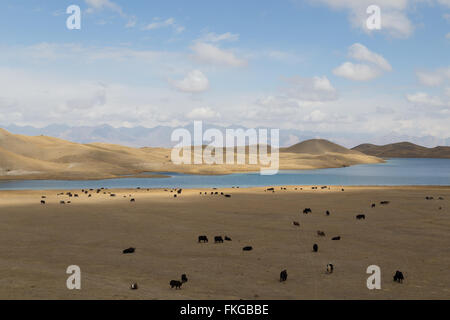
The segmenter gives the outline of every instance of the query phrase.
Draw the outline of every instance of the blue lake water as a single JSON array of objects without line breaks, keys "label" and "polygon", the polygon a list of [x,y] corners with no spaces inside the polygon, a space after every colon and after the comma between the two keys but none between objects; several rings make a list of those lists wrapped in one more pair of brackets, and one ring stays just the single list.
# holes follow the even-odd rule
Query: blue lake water
[{"label": "blue lake water", "polygon": [[168,178],[127,178],[87,181],[30,180],[20,181],[0,181],[0,190],[52,189],[110,188],[169,188],[173,187],[182,188],[191,188],[230,187],[235,186],[244,187],[290,185],[445,185],[450,186],[450,159],[397,159],[389,159],[384,163],[380,164],[360,165],[342,168],[321,169],[313,170],[284,170],[273,176],[263,176],[258,173],[243,173],[217,176],[191,175],[172,173],[163,173],[172,176]]}]

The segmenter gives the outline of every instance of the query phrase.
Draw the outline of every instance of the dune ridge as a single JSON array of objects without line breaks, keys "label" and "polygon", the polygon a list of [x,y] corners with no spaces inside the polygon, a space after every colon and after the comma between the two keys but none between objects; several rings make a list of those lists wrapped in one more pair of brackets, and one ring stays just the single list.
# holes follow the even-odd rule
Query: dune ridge
[{"label": "dune ridge", "polygon": [[[103,179],[135,176],[142,177],[161,177],[161,175],[153,175],[148,173],[167,172],[174,172],[196,174],[227,174],[237,172],[251,172],[260,170],[260,165],[250,164],[220,164],[209,165],[205,164],[188,164],[176,165],[171,160],[171,149],[150,147],[138,148],[102,143],[81,144],[46,136],[30,136],[13,134],[0,128],[0,179],[45,179],[68,180]],[[348,149],[325,140],[309,140],[287,148],[280,149],[280,169],[310,169],[340,167],[359,164],[384,162],[376,157],[366,155],[360,152]],[[245,149],[247,158],[249,148]]]}]

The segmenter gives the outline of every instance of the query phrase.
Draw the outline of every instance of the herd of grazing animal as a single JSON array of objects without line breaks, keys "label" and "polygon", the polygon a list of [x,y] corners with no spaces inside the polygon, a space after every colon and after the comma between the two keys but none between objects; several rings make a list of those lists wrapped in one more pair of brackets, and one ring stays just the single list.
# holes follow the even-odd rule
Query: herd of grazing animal
[{"label": "herd of grazing animal", "polygon": [[[112,197],[116,197],[116,194],[106,191],[108,189],[102,188],[97,189],[81,190],[81,194],[85,194],[89,197],[92,197],[92,193],[103,194],[108,194]],[[188,281],[186,274],[182,274],[181,280],[171,280],[169,283],[171,288],[181,289],[182,285]],[[393,277],[393,281],[400,283],[403,283],[404,277],[403,273],[397,269]],[[232,239],[228,236],[222,236],[214,236],[214,243],[217,244],[224,243],[224,241],[231,241]],[[57,196],[67,196],[70,198],[79,198],[79,194],[70,192],[62,193],[58,193]],[[169,190],[167,189],[163,190],[174,194],[174,198],[181,194],[183,190],[179,188]],[[279,281],[283,282],[287,281],[287,270],[281,270]],[[208,243],[208,238],[205,234],[198,236],[198,243]],[[326,273],[331,275],[334,271],[334,265],[330,263],[326,265]],[[123,254],[131,254],[136,252],[136,248],[130,247],[122,251]],[[224,192],[212,191],[211,195],[219,195],[229,198],[231,194],[224,194]],[[366,220],[366,214],[356,214],[356,220]],[[303,209],[303,214],[312,214],[313,210],[309,207]],[[312,252],[319,252],[319,246],[315,242],[312,247]],[[322,237],[326,237],[325,231],[317,230],[317,236]],[[245,246],[241,248],[244,251],[253,251],[253,246]],[[42,205],[46,205],[47,196],[43,195],[40,201]],[[132,283],[129,289],[138,290],[138,283]],[[379,202],[383,206],[388,205],[391,201],[384,200]],[[334,236],[330,239],[336,241],[341,240],[341,236]],[[300,221],[293,221],[293,226],[300,227]],[[275,187],[264,189],[265,192],[270,191],[275,192]],[[60,200],[60,204],[72,203],[70,201],[64,200]],[[434,200],[435,198],[431,196],[426,196],[425,200]],[[326,216],[330,216],[330,210],[325,211]],[[374,209],[377,205],[373,203],[369,206]],[[130,198],[130,202],[136,202],[136,198]],[[331,189],[326,186],[322,186],[321,189]],[[207,192],[200,192],[200,195],[207,195]],[[437,200],[444,200],[444,197],[438,197]],[[288,190],[285,187],[281,187],[280,190]],[[312,187],[312,190],[316,190],[318,187]],[[128,197],[132,197],[131,193]],[[299,188],[295,188],[296,191]]]}]

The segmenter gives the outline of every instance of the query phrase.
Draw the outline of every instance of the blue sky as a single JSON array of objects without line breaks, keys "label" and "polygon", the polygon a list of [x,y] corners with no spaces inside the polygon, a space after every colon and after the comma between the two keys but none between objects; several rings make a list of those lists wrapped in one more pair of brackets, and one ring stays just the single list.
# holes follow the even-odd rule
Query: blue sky
[{"label": "blue sky", "polygon": [[[225,125],[265,126],[340,133],[361,132],[379,135],[392,133],[416,136],[450,137],[450,0],[363,0],[217,1],[163,1],[73,0],[69,1],[3,0],[0,12],[0,124],[44,126],[53,123],[76,125],[93,125],[105,123],[115,126],[146,126],[167,125],[176,126],[199,120]],[[381,8],[381,29],[369,31],[365,26],[366,9],[372,3]],[[67,30],[66,25],[66,7],[74,4],[81,8],[81,30]]]}]

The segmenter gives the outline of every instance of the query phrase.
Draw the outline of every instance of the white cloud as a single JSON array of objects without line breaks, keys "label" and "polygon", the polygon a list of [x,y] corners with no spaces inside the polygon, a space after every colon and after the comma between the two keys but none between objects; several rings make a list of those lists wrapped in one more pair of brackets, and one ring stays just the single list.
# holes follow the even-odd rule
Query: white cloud
[{"label": "white cloud", "polygon": [[416,74],[420,83],[423,85],[428,86],[435,86],[433,87],[439,86],[446,82],[450,80],[450,67],[445,67],[447,68],[440,68],[433,71],[417,71]]},{"label": "white cloud", "polygon": [[[386,32],[390,35],[396,37],[408,37],[413,33],[414,28],[412,23],[407,15],[407,10],[412,0],[379,0],[374,2],[373,0],[314,0],[314,3],[320,2],[334,9],[347,10],[350,12],[349,19],[353,27],[360,29],[368,33],[372,31],[367,29],[366,22],[368,16],[366,12],[367,7],[374,4],[379,6],[381,9],[381,31]],[[313,0],[309,1],[313,4]]]},{"label": "white cloud", "polygon": [[85,0],[86,4],[88,5],[88,9],[85,11],[88,13],[93,13],[96,11],[106,10],[110,10],[117,13],[123,18],[128,19],[128,21],[126,25],[127,29],[135,26],[137,20],[135,16],[133,16],[126,14],[120,6],[114,2],[110,0]]},{"label": "white cloud", "polygon": [[286,79],[290,86],[283,90],[286,96],[292,99],[296,99],[305,102],[318,102],[336,100],[338,96],[337,90],[334,88],[328,78],[325,76],[322,77],[316,76],[312,78],[303,78],[298,76]]},{"label": "white cloud", "polygon": [[209,120],[220,117],[220,114],[217,112],[208,107],[199,107],[201,108],[196,108],[190,111],[187,115],[188,119],[199,120]]},{"label": "white cloud", "polygon": [[228,32],[221,34],[217,34],[213,32],[211,32],[204,35],[200,38],[200,41],[205,42],[212,42],[214,43],[222,41],[235,41],[239,40],[239,34],[235,34]]},{"label": "white cloud", "polygon": [[445,38],[450,40],[450,32],[446,34]]},{"label": "white cloud", "polygon": [[392,68],[388,61],[381,55],[373,52],[363,45],[359,43],[356,43],[349,47],[348,56],[355,60],[364,62],[369,64],[346,62],[333,70],[333,74],[355,81],[369,81],[382,75],[384,71],[391,71]]},{"label": "white cloud", "polygon": [[315,110],[313,111],[304,117],[304,121],[313,122],[321,122],[325,120],[327,116],[327,114],[319,110]]},{"label": "white cloud", "polygon": [[406,99],[411,103],[417,106],[428,106],[439,107],[447,105],[438,97],[432,96],[429,95],[429,94],[422,92],[418,92],[414,94],[410,94],[406,95]]},{"label": "white cloud", "polygon": [[209,80],[201,71],[197,70],[192,70],[194,71],[189,72],[184,79],[178,81],[170,80],[170,82],[174,87],[183,92],[196,93],[206,91],[209,87]]},{"label": "white cloud", "polygon": [[333,72],[335,75],[356,81],[368,81],[376,78],[381,75],[381,72],[377,69],[371,66],[363,64],[355,64],[350,62],[346,62],[341,65],[333,70]]},{"label": "white cloud", "polygon": [[154,21],[143,28],[145,30],[154,30],[164,28],[172,28],[172,30],[176,33],[180,33],[184,31],[185,27],[178,24],[177,24],[175,19],[171,17],[165,20],[161,20],[160,18],[155,18],[153,19]]},{"label": "white cloud", "polygon": [[389,63],[384,57],[379,54],[373,52],[363,45],[359,43],[356,43],[349,47],[349,56],[354,59],[360,61],[372,63],[382,69],[386,71],[390,71],[393,69]]},{"label": "white cloud", "polygon": [[217,65],[221,65],[235,67],[241,67],[247,65],[247,61],[243,59],[237,58],[233,52],[221,49],[214,45],[202,42],[197,42],[191,46],[191,49],[194,53],[193,58],[200,62]]}]

